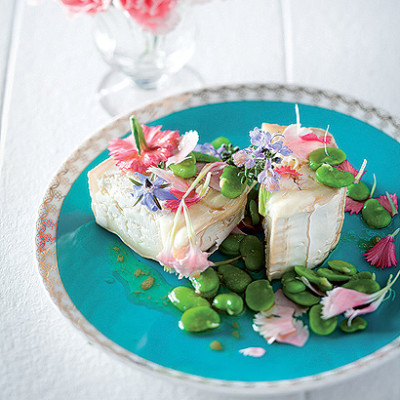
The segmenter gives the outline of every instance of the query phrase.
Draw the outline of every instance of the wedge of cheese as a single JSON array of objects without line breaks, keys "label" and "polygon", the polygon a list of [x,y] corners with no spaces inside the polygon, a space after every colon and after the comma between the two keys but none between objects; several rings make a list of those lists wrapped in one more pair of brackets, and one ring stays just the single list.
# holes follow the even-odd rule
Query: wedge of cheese
[{"label": "wedge of cheese", "polygon": [[[139,202],[135,206],[136,200],[132,195],[133,189],[129,177],[135,178],[132,173],[122,171],[116,166],[113,159],[109,158],[89,172],[89,188],[92,201],[92,207],[96,221],[99,225],[120,237],[123,242],[143,257],[157,260],[157,256],[162,250],[173,225],[175,213],[165,209],[153,212]],[[222,195],[219,191],[209,188],[208,192],[200,201],[189,208],[189,213],[197,239],[202,251],[215,250],[243,218],[247,197],[246,191],[240,196],[234,199],[229,199]],[[173,246],[185,248],[189,245],[188,235],[184,219],[181,217]]]},{"label": "wedge of cheese", "polygon": [[[299,134],[299,130],[292,128],[285,137],[285,144],[292,148],[293,154],[284,158],[282,165],[290,167],[300,175],[281,175],[280,190],[271,194],[264,205],[265,215],[263,226],[265,232],[266,250],[266,266],[268,278],[273,279],[280,278],[282,274],[291,269],[296,265],[302,265],[313,268],[321,264],[338,242],[344,218],[346,188],[332,188],[319,183],[315,177],[315,172],[308,167],[308,156],[311,151],[324,146],[319,140],[303,140]],[[286,127],[268,124],[263,124],[262,129],[271,133],[278,132],[283,133]],[[325,131],[313,128],[307,129],[320,138],[324,137]],[[330,134],[330,147],[337,147],[333,138]]]}]

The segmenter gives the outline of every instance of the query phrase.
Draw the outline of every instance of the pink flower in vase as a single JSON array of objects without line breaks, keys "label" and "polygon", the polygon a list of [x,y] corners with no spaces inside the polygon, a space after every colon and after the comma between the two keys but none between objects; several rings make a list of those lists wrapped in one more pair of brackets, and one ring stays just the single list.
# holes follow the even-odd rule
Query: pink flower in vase
[{"label": "pink flower in vase", "polygon": [[149,30],[155,34],[159,34],[166,33],[173,29],[179,21],[179,17],[175,10],[178,2],[178,0],[119,0],[120,4],[138,24]]},{"label": "pink flower in vase", "polygon": [[106,11],[110,5],[112,0],[60,0],[62,4],[66,7],[69,12],[76,14],[86,13],[91,15]]}]

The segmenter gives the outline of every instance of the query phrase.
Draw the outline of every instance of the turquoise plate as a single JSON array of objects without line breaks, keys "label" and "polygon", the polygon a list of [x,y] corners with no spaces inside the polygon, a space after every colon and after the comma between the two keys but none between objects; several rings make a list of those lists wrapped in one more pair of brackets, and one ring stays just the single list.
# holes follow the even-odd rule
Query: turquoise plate
[{"label": "turquoise plate", "polygon": [[[114,235],[97,226],[92,213],[87,178],[87,172],[109,156],[105,149],[110,138],[127,134],[129,130],[128,114],[115,120],[82,145],[63,166],[51,184],[41,207],[36,239],[40,273],[51,296],[63,313],[92,340],[114,354],[146,369],[181,378],[186,381],[224,387],[234,390],[239,387],[283,390],[339,377],[350,371],[358,372],[394,351],[399,346],[400,322],[399,299],[385,301],[375,313],[366,316],[368,327],[364,332],[348,335],[337,329],[334,334],[324,337],[312,334],[303,348],[277,343],[270,345],[252,329],[252,313],[237,317],[222,317],[221,328],[204,334],[188,334],[178,328],[179,313],[164,298],[175,285],[190,285],[187,280],[178,280],[175,275],[164,272],[157,263],[142,258],[129,249]],[[200,133],[200,142],[208,142],[218,136],[226,136],[239,146],[248,146],[248,132],[265,121],[286,125],[295,122],[294,104],[299,103],[302,126],[329,127],[338,144],[347,154],[349,160],[357,168],[365,158],[369,161],[364,181],[371,186],[374,172],[378,180],[376,194],[400,192],[400,181],[392,178],[400,176],[399,126],[394,119],[362,104],[333,94],[309,89],[280,86],[254,85],[213,88],[177,96],[135,111],[139,120],[183,132],[194,128]],[[363,270],[374,272],[380,284],[385,284],[390,274],[397,272],[396,267],[378,271],[363,260],[362,243],[376,235],[383,236],[394,231],[400,224],[398,215],[394,217],[390,227],[377,231],[368,229],[358,215],[346,215],[340,242],[330,257],[350,261]],[[240,349],[253,346],[266,348],[266,356],[259,358],[246,357],[239,353]],[[153,287],[145,291],[139,286],[149,275],[155,279]],[[212,351],[208,345],[218,339],[224,347],[224,351]],[[398,290],[400,285],[398,281],[394,288]]]}]

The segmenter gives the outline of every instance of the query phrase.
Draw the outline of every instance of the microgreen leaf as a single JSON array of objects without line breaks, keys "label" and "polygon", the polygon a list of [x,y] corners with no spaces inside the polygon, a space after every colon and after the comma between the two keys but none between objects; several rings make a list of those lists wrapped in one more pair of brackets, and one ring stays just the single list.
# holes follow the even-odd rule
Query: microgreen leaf
[{"label": "microgreen leaf", "polygon": [[132,183],[138,186],[142,186],[140,185],[142,184],[137,181],[131,178],[128,178]]}]

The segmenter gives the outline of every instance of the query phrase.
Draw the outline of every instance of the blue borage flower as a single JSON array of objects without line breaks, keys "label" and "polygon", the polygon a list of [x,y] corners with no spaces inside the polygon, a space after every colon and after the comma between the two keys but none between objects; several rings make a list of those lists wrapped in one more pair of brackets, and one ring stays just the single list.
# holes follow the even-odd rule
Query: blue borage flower
[{"label": "blue borage flower", "polygon": [[169,189],[166,188],[170,185],[163,179],[158,177],[154,180],[150,177],[137,173],[133,174],[137,180],[129,178],[134,185],[133,186],[134,192],[130,194],[137,199],[135,205],[140,202],[144,205],[148,207],[150,211],[156,211],[162,209],[159,201],[172,200],[177,200],[175,196],[170,193]]}]

